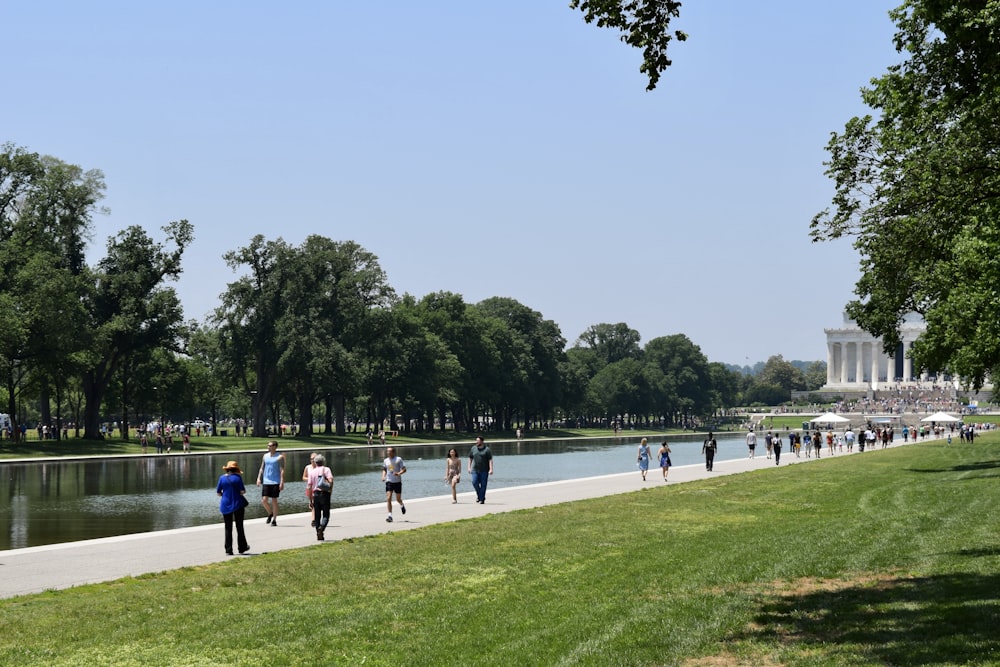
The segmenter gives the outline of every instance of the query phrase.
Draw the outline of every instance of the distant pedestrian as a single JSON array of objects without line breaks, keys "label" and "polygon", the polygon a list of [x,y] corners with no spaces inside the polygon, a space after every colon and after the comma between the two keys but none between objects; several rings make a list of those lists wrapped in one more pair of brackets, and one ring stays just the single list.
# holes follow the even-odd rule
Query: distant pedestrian
[{"label": "distant pedestrian", "polygon": [[320,454],[316,454],[313,460],[313,467],[308,471],[307,489],[311,495],[311,500],[310,504],[313,509],[313,521],[311,525],[315,526],[317,541],[325,541],[325,530],[330,520],[330,504],[333,485],[334,481],[331,469],[325,465],[325,458]]},{"label": "distant pedestrian", "polygon": [[386,457],[383,464],[382,480],[385,484],[385,491],[388,515],[385,522],[393,522],[392,505],[392,496],[395,495],[402,514],[406,515],[406,509],[402,499],[402,484],[401,477],[406,471],[406,467],[401,457],[397,456],[394,446],[386,449]]},{"label": "distant pedestrian", "polygon": [[263,456],[256,483],[261,487],[261,499],[263,507],[268,514],[266,523],[276,527],[279,510],[278,501],[280,493],[284,488],[284,472],[285,456],[277,452],[278,444],[276,440],[270,440],[267,445],[268,452]]},{"label": "distant pedestrian", "polygon": [[752,427],[748,432],[746,436],[746,441],[748,449],[748,459],[755,459],[755,451],[757,440],[756,435]]},{"label": "distant pedestrian", "polygon": [[489,479],[494,473],[494,464],[492,452],[489,447],[485,445],[483,438],[479,436],[470,451],[468,469],[477,497],[477,503],[485,505],[485,495]]},{"label": "distant pedestrian", "polygon": [[183,451],[186,453],[190,453],[190,438],[189,433],[185,432],[182,436]]},{"label": "distant pedestrian", "polygon": [[232,530],[235,524],[237,538],[237,547],[240,555],[250,550],[244,531],[245,508],[249,505],[245,495],[246,490],[242,476],[242,471],[236,461],[229,461],[223,468],[224,472],[217,482],[217,494],[220,498],[219,510],[223,517],[225,525],[225,552],[229,555],[233,555],[233,541]]},{"label": "distant pedestrian", "polygon": [[717,442],[712,432],[710,431],[707,438],[704,440],[703,445],[702,452],[705,456],[707,471],[712,471],[714,467],[714,458],[718,447]]},{"label": "distant pedestrian", "polygon": [[637,461],[643,482],[646,480],[649,464],[651,451],[646,438],[642,438],[637,450]]},{"label": "distant pedestrian", "polygon": [[461,460],[455,448],[450,448],[446,460],[445,481],[450,486],[453,500],[453,504],[457,503],[457,486],[460,480]]},{"label": "distant pedestrian", "polygon": [[661,468],[663,480],[667,482],[668,472],[671,465],[672,465],[670,455],[671,450],[666,440],[664,440],[658,452],[659,464]]},{"label": "distant pedestrian", "polygon": [[780,457],[782,450],[783,445],[782,440],[780,434],[775,433],[772,439],[772,449],[776,465],[780,465]]}]

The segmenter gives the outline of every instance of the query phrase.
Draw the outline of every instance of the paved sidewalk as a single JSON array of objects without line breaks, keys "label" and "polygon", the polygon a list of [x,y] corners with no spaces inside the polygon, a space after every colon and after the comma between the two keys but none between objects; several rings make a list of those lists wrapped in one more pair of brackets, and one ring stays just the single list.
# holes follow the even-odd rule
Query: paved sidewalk
[{"label": "paved sidewalk", "polygon": [[[229,556],[224,553],[222,522],[212,525],[0,551],[0,598],[5,598],[191,566],[195,566],[288,549],[324,544],[316,541],[310,513],[280,515],[277,527],[268,525],[263,518],[246,521],[246,534],[252,550],[243,556]],[[473,492],[459,493],[459,503],[452,504],[450,495],[407,500],[407,515],[396,510],[394,523],[385,523],[385,502],[333,510],[326,535],[328,543],[341,539],[375,535],[496,513],[624,493],[664,485],[659,467],[651,467],[644,483],[639,471],[518,487],[488,489],[486,505],[477,505]],[[713,472],[705,471],[704,463],[670,468],[668,485],[774,467],[774,460],[768,460],[760,442],[757,458],[716,461]],[[781,465],[806,463],[817,459],[797,458],[785,450]]]}]

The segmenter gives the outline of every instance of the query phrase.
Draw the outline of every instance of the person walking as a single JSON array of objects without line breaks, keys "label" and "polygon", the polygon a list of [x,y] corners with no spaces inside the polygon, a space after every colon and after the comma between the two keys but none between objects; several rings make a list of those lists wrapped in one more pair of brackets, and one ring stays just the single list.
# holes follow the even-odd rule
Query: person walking
[{"label": "person walking", "polygon": [[450,486],[453,500],[453,504],[457,504],[457,486],[460,480],[461,461],[455,448],[450,448],[446,460],[445,479],[446,483]]},{"label": "person walking", "polygon": [[245,496],[246,489],[242,476],[242,471],[236,461],[229,461],[223,468],[223,472],[217,483],[217,494],[220,498],[219,510],[223,517],[225,528],[225,536],[224,545],[226,554],[233,555],[233,537],[232,532],[235,524],[237,539],[237,547],[240,555],[250,550],[245,534],[244,527],[245,509],[249,503]]},{"label": "person walking", "polygon": [[278,498],[284,487],[284,476],[285,456],[277,452],[278,444],[276,440],[270,440],[267,445],[268,452],[263,456],[256,483],[261,489],[261,499],[263,507],[268,514],[266,523],[276,527],[278,515]]},{"label": "person walking", "polygon": [[671,450],[666,439],[661,443],[661,447],[658,452],[659,464],[661,468],[663,480],[667,482],[668,472],[671,465],[670,454]]},{"label": "person walking", "polygon": [[[309,463],[305,466],[302,475],[302,481],[306,483],[305,493],[311,514],[313,511],[313,503],[312,492],[308,484],[310,475],[310,473],[315,466],[315,460],[318,453],[312,452],[310,455]],[[316,527],[315,519],[313,519],[311,525],[311,526]]]},{"label": "person walking", "polygon": [[702,452],[705,456],[706,462],[706,471],[712,471],[714,466],[714,458],[718,447],[717,442],[712,432],[710,431],[707,438],[704,440],[703,445]]},{"label": "person walking", "polygon": [[307,489],[311,496],[310,505],[313,511],[313,520],[312,524],[316,530],[316,537],[318,541],[325,541],[325,530],[330,520],[330,506],[332,490],[334,481],[331,469],[325,465],[325,456],[316,453],[312,460],[312,468],[308,470]]},{"label": "person walking", "polygon": [[394,446],[386,449],[386,457],[383,464],[382,480],[385,484],[386,500],[388,513],[386,521],[391,523],[393,519],[392,508],[392,497],[394,493],[402,514],[406,515],[406,509],[402,499],[402,484],[401,477],[406,471],[406,467],[401,457],[397,456]]},{"label": "person walking", "polygon": [[746,436],[746,441],[748,449],[748,459],[755,459],[755,451],[757,439],[753,428],[750,428]]},{"label": "person walking", "polygon": [[783,445],[780,433],[776,432],[772,438],[772,450],[774,457],[776,465],[780,465],[780,457]]},{"label": "person walking", "polygon": [[485,445],[483,438],[479,436],[470,451],[468,469],[477,497],[477,503],[485,505],[485,496],[489,478],[494,472],[494,466],[493,457],[489,447]]},{"label": "person walking", "polygon": [[642,438],[638,447],[637,458],[638,465],[641,475],[643,481],[646,481],[650,458],[651,451],[646,438]]}]

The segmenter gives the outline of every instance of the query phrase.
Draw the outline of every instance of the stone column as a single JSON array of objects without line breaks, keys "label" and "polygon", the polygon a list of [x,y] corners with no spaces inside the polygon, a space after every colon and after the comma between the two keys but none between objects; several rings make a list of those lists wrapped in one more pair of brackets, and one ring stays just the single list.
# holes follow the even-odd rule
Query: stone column
[{"label": "stone column", "polygon": [[848,383],[848,355],[847,351],[849,345],[846,341],[841,343],[841,357],[840,361],[841,371],[841,383]]},{"label": "stone column", "polygon": [[833,352],[835,344],[827,340],[827,379],[826,381],[828,385],[834,383],[834,352]]},{"label": "stone column", "polygon": [[854,343],[855,347],[855,383],[861,383],[864,381],[864,373],[863,364],[865,343],[860,338]]}]

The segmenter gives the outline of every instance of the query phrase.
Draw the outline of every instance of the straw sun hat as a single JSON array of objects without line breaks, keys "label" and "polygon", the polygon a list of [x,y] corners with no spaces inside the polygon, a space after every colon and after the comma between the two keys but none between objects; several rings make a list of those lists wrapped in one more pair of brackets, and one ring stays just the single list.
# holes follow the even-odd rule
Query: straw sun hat
[{"label": "straw sun hat", "polygon": [[223,468],[224,471],[233,472],[237,474],[242,475],[243,473],[236,461],[232,460],[228,461]]}]

